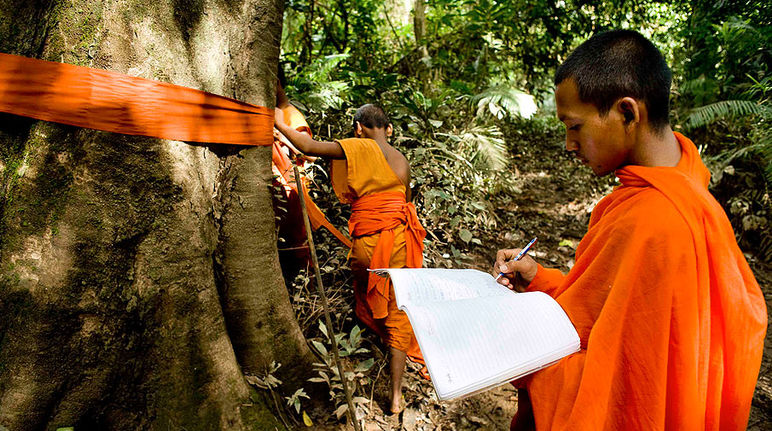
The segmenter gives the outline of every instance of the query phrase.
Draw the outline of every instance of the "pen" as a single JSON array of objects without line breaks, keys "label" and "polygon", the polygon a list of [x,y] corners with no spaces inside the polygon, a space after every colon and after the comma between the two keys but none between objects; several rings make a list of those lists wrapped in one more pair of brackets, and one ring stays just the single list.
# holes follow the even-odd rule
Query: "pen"
[{"label": "pen", "polygon": [[[521,251],[512,261],[518,261],[526,254],[533,244],[537,241],[537,237],[534,237]],[[498,281],[499,278],[505,275],[504,273],[500,272],[499,273],[495,280]]]}]

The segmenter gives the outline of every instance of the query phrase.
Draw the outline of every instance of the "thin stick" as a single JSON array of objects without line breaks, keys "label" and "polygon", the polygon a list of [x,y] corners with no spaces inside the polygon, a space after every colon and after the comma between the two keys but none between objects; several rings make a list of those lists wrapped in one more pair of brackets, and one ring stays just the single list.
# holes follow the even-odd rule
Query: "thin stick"
[{"label": "thin stick", "polygon": [[362,431],[359,423],[356,418],[356,412],[340,358],[336,339],[334,334],[332,321],[330,314],[329,306],[326,294],[321,277],[321,272],[319,266],[309,218],[304,197],[305,195],[302,181],[297,164],[293,164],[293,168],[306,231],[308,244],[310,251],[317,283],[317,289],[322,301],[327,330],[327,335],[331,341],[333,355],[340,376],[348,406],[347,415],[349,419],[352,423],[356,431]]}]

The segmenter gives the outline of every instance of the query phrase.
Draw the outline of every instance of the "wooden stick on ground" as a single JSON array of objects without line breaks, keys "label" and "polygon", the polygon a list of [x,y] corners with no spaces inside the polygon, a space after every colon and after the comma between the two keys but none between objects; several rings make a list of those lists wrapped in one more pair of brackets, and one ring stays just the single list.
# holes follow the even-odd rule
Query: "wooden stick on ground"
[{"label": "wooden stick on ground", "polygon": [[362,431],[359,423],[356,418],[356,412],[352,397],[340,358],[336,339],[334,334],[332,320],[330,314],[329,306],[322,280],[315,247],[313,239],[312,231],[304,197],[305,195],[302,181],[297,164],[293,163],[293,169],[306,231],[308,244],[310,251],[316,279],[317,289],[322,301],[327,331],[327,335],[330,339],[334,358],[340,376],[348,406],[347,414],[353,425],[356,431]]}]

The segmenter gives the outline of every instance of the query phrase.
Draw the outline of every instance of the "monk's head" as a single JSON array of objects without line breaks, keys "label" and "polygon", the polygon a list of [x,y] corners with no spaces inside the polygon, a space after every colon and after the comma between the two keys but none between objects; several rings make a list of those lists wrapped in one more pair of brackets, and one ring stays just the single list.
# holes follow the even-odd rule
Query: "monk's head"
[{"label": "monk's head", "polygon": [[557,115],[567,128],[566,148],[591,167],[597,175],[605,175],[631,162],[631,155],[645,134],[663,135],[669,128],[669,94],[671,82],[671,72],[659,50],[641,34],[630,30],[615,30],[595,35],[576,48],[558,69],[555,76]]},{"label": "monk's head", "polygon": [[393,128],[389,118],[381,107],[373,104],[366,104],[358,108],[354,116],[353,123],[354,133],[357,138],[369,138],[377,141],[381,139],[387,140],[392,134]]}]

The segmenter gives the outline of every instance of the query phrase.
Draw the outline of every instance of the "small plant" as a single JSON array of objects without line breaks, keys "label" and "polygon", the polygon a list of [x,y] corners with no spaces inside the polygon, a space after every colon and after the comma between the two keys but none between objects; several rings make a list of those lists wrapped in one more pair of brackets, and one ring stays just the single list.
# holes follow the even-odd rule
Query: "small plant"
[{"label": "small plant", "polygon": [[[356,394],[364,393],[366,386],[376,384],[369,374],[375,363],[375,358],[371,357],[360,360],[354,360],[352,356],[370,353],[370,350],[361,346],[363,339],[361,335],[364,330],[355,325],[348,334],[344,333],[337,333],[333,335],[338,347],[340,356],[347,359],[344,363],[345,371],[343,376],[352,389],[352,400],[355,405],[356,412],[355,416],[358,421],[370,413],[371,398]],[[312,339],[311,344],[324,362],[314,364],[319,377],[309,378],[310,382],[325,383],[329,388],[330,399],[337,405],[335,412],[337,419],[341,419],[348,409],[341,377],[335,364],[332,354],[322,341]],[[319,321],[319,330],[325,335],[325,340],[328,345],[331,341],[328,330],[324,323]]]}]

